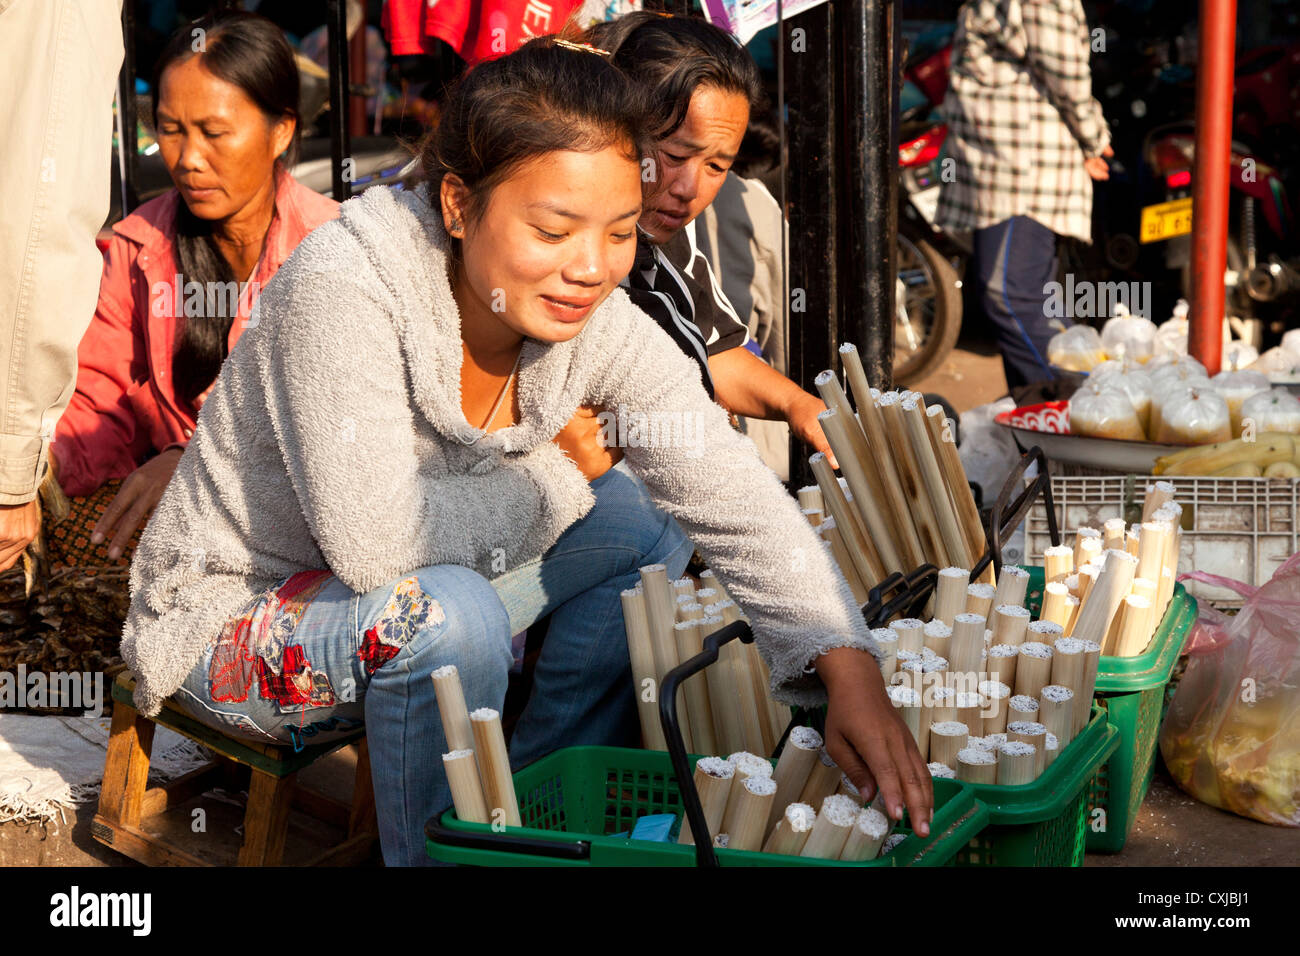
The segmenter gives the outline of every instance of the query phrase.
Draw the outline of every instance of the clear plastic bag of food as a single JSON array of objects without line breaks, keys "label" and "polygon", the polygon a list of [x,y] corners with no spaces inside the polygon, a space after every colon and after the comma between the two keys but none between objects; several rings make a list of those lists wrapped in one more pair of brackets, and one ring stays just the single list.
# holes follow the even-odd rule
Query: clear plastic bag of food
[{"label": "clear plastic bag of food", "polygon": [[1282,389],[1272,389],[1254,395],[1246,399],[1241,406],[1240,416],[1243,432],[1248,423],[1253,423],[1254,433],[1269,432],[1283,432],[1300,435],[1300,400],[1290,393]]},{"label": "clear plastic bag of food", "polygon": [[1239,371],[1249,367],[1258,360],[1259,356],[1258,350],[1246,343],[1239,341],[1225,341],[1222,352],[1221,363],[1221,370],[1230,371]]},{"label": "clear plastic bag of food", "polygon": [[1102,348],[1109,359],[1129,359],[1146,363],[1154,354],[1157,329],[1154,323],[1147,319],[1129,314],[1127,308],[1117,304],[1115,316],[1106,322],[1101,333]]},{"label": "clear plastic bag of food", "polygon": [[1189,306],[1186,300],[1180,299],[1174,307],[1172,317],[1158,326],[1155,339],[1153,361],[1163,361],[1171,357],[1184,356],[1188,354],[1188,347],[1190,326],[1188,317]]},{"label": "clear plastic bag of food", "polygon": [[1089,372],[1106,358],[1102,348],[1101,338],[1096,329],[1086,325],[1073,325],[1052,337],[1048,344],[1048,359],[1051,364],[1067,371]]},{"label": "clear plastic bag of food", "polygon": [[1300,355],[1280,345],[1266,351],[1250,366],[1250,370],[1269,376],[1273,381],[1300,381]]},{"label": "clear plastic bag of food", "polygon": [[1300,634],[1293,623],[1300,619],[1300,553],[1289,558],[1262,588],[1198,571],[1181,577],[1231,589],[1246,598],[1240,613],[1230,618],[1203,602],[1187,643],[1188,664],[1162,726],[1159,743],[1166,768],[1180,787],[1201,801],[1248,818],[1275,825],[1300,827]]},{"label": "clear plastic bag of food", "polygon": [[1162,403],[1159,408],[1160,421],[1153,440],[1162,443],[1185,445],[1208,444],[1232,439],[1231,420],[1226,401],[1211,387],[1193,387]]},{"label": "clear plastic bag of food", "polygon": [[1245,400],[1261,392],[1267,392],[1271,386],[1267,376],[1257,371],[1229,371],[1224,370],[1210,380],[1228,405],[1233,435],[1239,437],[1241,430],[1241,406]]},{"label": "clear plastic bag of food", "polygon": [[1152,391],[1151,377],[1140,367],[1131,367],[1106,376],[1103,381],[1106,388],[1118,389],[1126,394],[1130,401],[1138,418],[1139,423],[1146,435],[1149,426]]},{"label": "clear plastic bag of food", "polygon": [[1119,389],[1103,386],[1079,389],[1069,400],[1070,434],[1104,438],[1141,441],[1146,437],[1137,413],[1125,392]]}]

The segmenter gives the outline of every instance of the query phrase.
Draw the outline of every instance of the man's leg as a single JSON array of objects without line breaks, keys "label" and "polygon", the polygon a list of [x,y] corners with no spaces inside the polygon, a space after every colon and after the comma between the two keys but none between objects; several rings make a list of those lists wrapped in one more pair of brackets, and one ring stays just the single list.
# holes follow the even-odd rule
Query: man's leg
[{"label": "man's leg", "polygon": [[1009,389],[1055,377],[1047,361],[1047,344],[1057,331],[1048,324],[1045,307],[1048,296],[1045,286],[1056,278],[1055,233],[1028,217],[1016,216],[991,227],[975,231],[972,267],[977,279],[984,314],[996,331]]}]

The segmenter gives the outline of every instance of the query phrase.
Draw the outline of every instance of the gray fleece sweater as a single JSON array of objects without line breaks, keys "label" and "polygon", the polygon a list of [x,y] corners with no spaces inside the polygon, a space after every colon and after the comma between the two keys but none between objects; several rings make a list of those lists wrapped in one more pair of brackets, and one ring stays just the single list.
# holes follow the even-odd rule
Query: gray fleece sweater
[{"label": "gray fleece sweater", "polygon": [[373,189],[341,206],[340,217],[308,235],[268,285],[200,412],[198,427],[140,540],[130,570],[131,604],[123,635],[123,657],[137,674],[136,704],[151,715],[182,683],[224,626],[253,596],[300,570],[327,569],[354,592],[365,593],[427,565],[460,564],[492,578],[493,549],[504,549],[508,568],[534,559],[589,510],[595,500],[584,476],[551,440],[583,403],[624,411],[624,420],[683,421],[668,441],[627,431],[626,459],[658,504],[677,519],[750,618],[779,696],[795,704],[823,701],[824,689],[809,664],[831,647],[852,646],[878,653],[845,582],[793,500],[703,389],[697,367],[619,288],[597,309],[580,335],[561,345],[524,340],[518,376],[520,422],[467,445],[455,437],[479,435],[462,414],[460,316],[449,285],[443,224],[422,186],[414,192]]}]

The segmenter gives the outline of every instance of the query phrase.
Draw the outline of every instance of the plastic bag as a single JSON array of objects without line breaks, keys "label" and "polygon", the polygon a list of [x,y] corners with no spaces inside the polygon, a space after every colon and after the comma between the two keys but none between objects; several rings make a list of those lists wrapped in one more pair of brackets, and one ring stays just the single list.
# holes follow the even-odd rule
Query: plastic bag
[{"label": "plastic bag", "polygon": [[1188,355],[1188,349],[1190,322],[1188,318],[1189,306],[1186,300],[1180,299],[1174,308],[1172,317],[1158,326],[1154,344],[1154,353],[1153,360],[1158,361]]},{"label": "plastic bag", "polygon": [[1253,395],[1242,403],[1240,415],[1243,423],[1248,419],[1253,420],[1256,433],[1268,431],[1300,434],[1300,400],[1285,390],[1275,389]]},{"label": "plastic bag", "polygon": [[1138,367],[1110,374],[1103,379],[1105,387],[1117,389],[1124,392],[1130,400],[1145,435],[1149,424],[1152,390],[1151,377]]},{"label": "plastic bag", "polygon": [[1154,323],[1147,319],[1129,314],[1124,306],[1116,306],[1116,316],[1107,321],[1103,327],[1101,335],[1102,347],[1109,359],[1128,359],[1145,362],[1154,355],[1157,329]]},{"label": "plastic bag", "polygon": [[1180,682],[1159,736],[1164,763],[1179,786],[1200,801],[1256,820],[1281,826],[1300,827],[1300,636],[1293,622],[1300,620],[1300,556],[1290,557],[1269,582],[1259,588],[1199,571],[1179,577],[1230,588],[1247,598],[1240,613],[1230,618],[1204,604],[1187,642],[1188,666]]},{"label": "plastic bag", "polygon": [[1230,440],[1232,436],[1229,411],[1226,402],[1213,388],[1191,387],[1183,394],[1164,402],[1159,408],[1159,428],[1153,437],[1156,442],[1185,445],[1206,444]]},{"label": "plastic bag", "polygon": [[1241,433],[1241,407],[1245,400],[1261,392],[1266,392],[1271,388],[1267,375],[1253,371],[1222,371],[1211,380],[1214,386],[1224,398],[1229,410],[1233,435],[1239,437]]},{"label": "plastic bag", "polygon": [[1100,336],[1093,327],[1085,325],[1074,325],[1053,336],[1048,344],[1048,359],[1051,364],[1068,371],[1088,372],[1105,359]]},{"label": "plastic bag", "polygon": [[1146,438],[1136,411],[1125,392],[1102,384],[1093,388],[1081,388],[1069,399],[1070,433],[1103,438],[1142,441]]}]

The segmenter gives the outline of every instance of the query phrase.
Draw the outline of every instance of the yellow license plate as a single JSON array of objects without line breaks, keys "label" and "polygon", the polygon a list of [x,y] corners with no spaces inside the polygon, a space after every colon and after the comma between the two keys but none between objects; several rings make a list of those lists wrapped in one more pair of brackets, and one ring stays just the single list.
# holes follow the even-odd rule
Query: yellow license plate
[{"label": "yellow license plate", "polygon": [[1179,199],[1142,208],[1140,228],[1140,242],[1145,243],[1156,242],[1190,233],[1192,228],[1192,197]]}]

